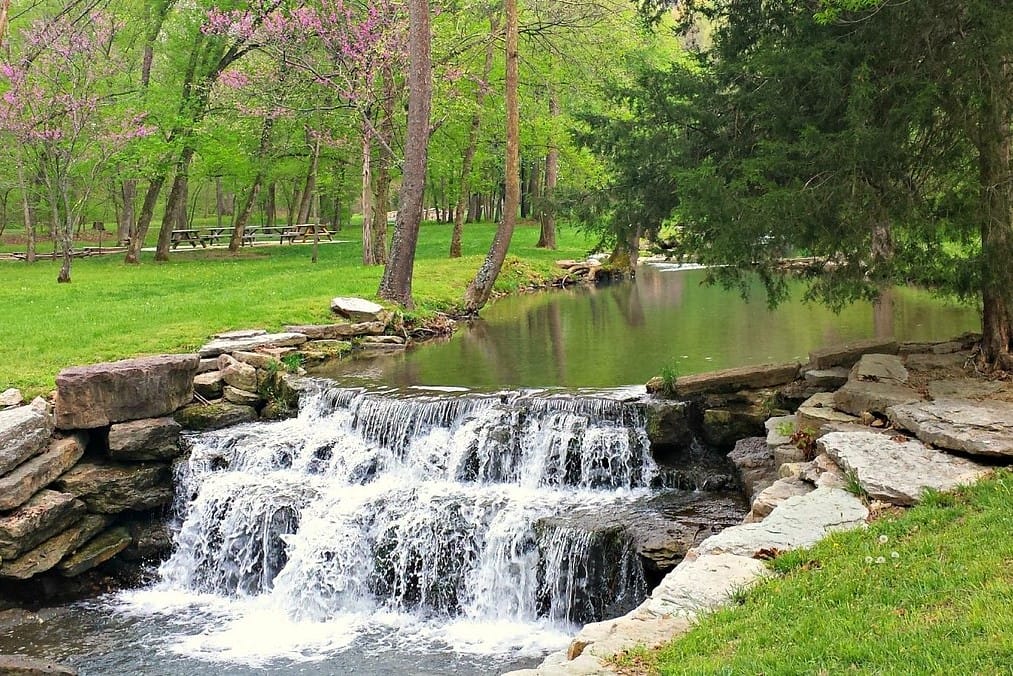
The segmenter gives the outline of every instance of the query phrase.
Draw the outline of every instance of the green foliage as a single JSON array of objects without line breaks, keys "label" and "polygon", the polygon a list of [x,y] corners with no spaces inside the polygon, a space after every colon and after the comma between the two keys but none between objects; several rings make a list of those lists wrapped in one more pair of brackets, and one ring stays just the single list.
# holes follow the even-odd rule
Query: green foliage
[{"label": "green foliage", "polygon": [[790,438],[794,435],[795,431],[795,424],[790,421],[781,421],[776,427],[776,431],[779,435]]},{"label": "green foliage", "polygon": [[860,498],[864,501],[868,502],[870,496],[862,485],[857,474],[854,470],[849,470],[845,472],[845,490]]},{"label": "green foliage", "polygon": [[287,372],[292,373],[298,372],[302,366],[304,359],[303,355],[297,352],[295,352],[282,355],[281,362]]},{"label": "green foliage", "polygon": [[660,375],[662,383],[662,391],[667,395],[672,396],[676,394],[677,390],[677,380],[679,376],[678,361],[674,359],[662,366]]}]

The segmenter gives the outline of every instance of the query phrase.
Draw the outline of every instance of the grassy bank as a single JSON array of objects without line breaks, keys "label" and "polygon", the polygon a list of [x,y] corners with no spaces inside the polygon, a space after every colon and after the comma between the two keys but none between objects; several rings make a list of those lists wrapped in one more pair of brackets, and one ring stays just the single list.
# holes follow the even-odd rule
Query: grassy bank
[{"label": "grassy bank", "polygon": [[620,661],[628,673],[677,674],[1009,674],[1013,660],[1013,488],[1013,474],[1007,471],[952,495],[932,495],[919,507],[880,518],[865,531],[833,535],[811,550],[784,554],[771,564],[778,575],[739,597],[740,604],[706,617],[692,632],[657,652],[634,652]]},{"label": "grassy bank", "polygon": [[[195,349],[216,331],[241,328],[277,329],[288,323],[328,322],[330,297],[341,295],[374,297],[383,270],[379,267],[363,268],[357,232],[347,231],[335,236],[344,242],[320,244],[318,263],[310,263],[311,244],[258,247],[235,256],[221,250],[174,251],[171,262],[156,265],[147,253],[141,266],[124,266],[120,256],[74,260],[71,285],[55,284],[59,262],[43,261],[33,264],[0,261],[0,389],[15,386],[32,395],[52,388],[57,371],[65,367],[139,355]],[[424,225],[419,244],[414,279],[415,300],[420,313],[449,310],[459,303],[493,236],[494,224],[466,225],[462,259],[448,259],[450,225]],[[515,233],[511,253],[496,288],[506,292],[555,275],[555,259],[585,256],[589,243],[580,232],[561,228],[559,251],[537,250],[538,227],[520,226]]]}]

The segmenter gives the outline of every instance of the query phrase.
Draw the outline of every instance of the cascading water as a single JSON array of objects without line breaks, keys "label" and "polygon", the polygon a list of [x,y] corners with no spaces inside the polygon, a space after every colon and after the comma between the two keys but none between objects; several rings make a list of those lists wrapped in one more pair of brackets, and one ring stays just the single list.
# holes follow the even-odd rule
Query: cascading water
[{"label": "cascading water", "polygon": [[[269,646],[235,648],[250,616],[270,617],[275,627],[296,627],[296,653],[311,657],[363,638],[382,643],[412,635],[412,645],[434,645],[460,652],[509,652],[526,646],[534,654],[556,645],[578,624],[620,614],[642,601],[648,590],[643,561],[628,530],[612,517],[656,494],[649,487],[658,470],[651,457],[641,412],[635,407],[603,397],[553,396],[519,392],[482,396],[423,396],[322,386],[303,398],[300,417],[283,422],[255,424],[194,436],[189,460],[178,468],[176,506],[181,522],[172,557],[160,567],[161,583],[134,597],[135,607],[157,605],[169,597],[181,597],[224,614],[181,648],[214,659],[255,660],[272,656]],[[325,628],[344,627],[340,641]]]}]

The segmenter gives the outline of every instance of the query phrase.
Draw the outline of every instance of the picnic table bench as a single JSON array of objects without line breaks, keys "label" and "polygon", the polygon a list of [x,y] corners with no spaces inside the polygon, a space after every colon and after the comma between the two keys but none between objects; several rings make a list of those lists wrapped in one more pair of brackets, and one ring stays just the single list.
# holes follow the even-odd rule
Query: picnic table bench
[{"label": "picnic table bench", "polygon": [[296,239],[306,242],[311,236],[316,235],[328,238],[328,240],[333,241],[332,233],[326,226],[315,224],[300,224],[292,226],[290,229],[283,230],[280,234],[280,244],[284,244],[285,242],[294,243]]},{"label": "picnic table bench", "polygon": [[196,248],[198,244],[206,249],[207,245],[205,239],[197,229],[174,229],[171,234],[171,248],[176,249],[182,243],[186,243],[190,244],[192,248]]}]

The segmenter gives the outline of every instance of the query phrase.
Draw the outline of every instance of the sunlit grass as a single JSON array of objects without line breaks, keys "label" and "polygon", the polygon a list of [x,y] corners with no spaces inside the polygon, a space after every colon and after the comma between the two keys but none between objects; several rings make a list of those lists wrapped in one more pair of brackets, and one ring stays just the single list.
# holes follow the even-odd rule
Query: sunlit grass
[{"label": "sunlit grass", "polygon": [[[351,229],[335,237],[345,242],[320,244],[318,263],[310,262],[312,244],[302,244],[253,248],[234,257],[221,250],[178,251],[169,263],[155,264],[148,253],[140,266],[125,266],[120,256],[74,260],[71,284],[55,284],[59,263],[43,260],[33,265],[0,261],[0,389],[15,386],[34,394],[52,388],[56,373],[64,367],[145,354],[195,349],[216,331],[241,328],[279,329],[285,324],[329,321],[329,298],[340,295],[374,298],[383,268],[363,268],[358,233]],[[463,258],[448,259],[450,225],[424,225],[420,239],[414,278],[414,296],[419,313],[452,309],[459,303],[495,232],[494,224],[466,225]],[[507,291],[554,274],[554,260],[584,256],[590,244],[579,231],[561,229],[559,251],[537,250],[538,227],[519,226],[497,290]]]}]

